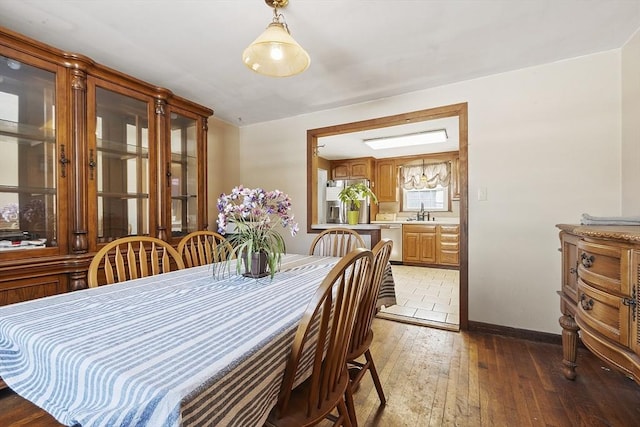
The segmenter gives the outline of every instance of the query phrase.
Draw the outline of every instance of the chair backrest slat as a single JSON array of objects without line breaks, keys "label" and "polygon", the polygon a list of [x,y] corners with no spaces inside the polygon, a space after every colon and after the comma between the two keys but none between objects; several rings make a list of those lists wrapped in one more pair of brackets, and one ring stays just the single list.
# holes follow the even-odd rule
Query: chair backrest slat
[{"label": "chair backrest slat", "polygon": [[233,258],[233,249],[230,244],[223,236],[216,232],[203,230],[190,233],[182,238],[178,245],[178,252],[183,259],[186,267],[191,267],[209,264],[216,262],[224,261]]},{"label": "chair backrest slat", "polygon": [[[115,240],[107,244],[95,254],[88,271],[88,287],[95,287],[101,284],[109,284],[170,271],[174,268],[183,270],[184,264],[178,252],[168,243],[159,239],[147,236],[131,236]],[[104,282],[99,281],[98,274],[101,269],[104,273]]]},{"label": "chair backrest slat", "polygon": [[364,241],[358,233],[350,229],[342,227],[336,227],[325,230],[316,236],[311,245],[309,253],[311,255],[328,256],[341,257],[357,248],[361,248],[365,247]]}]

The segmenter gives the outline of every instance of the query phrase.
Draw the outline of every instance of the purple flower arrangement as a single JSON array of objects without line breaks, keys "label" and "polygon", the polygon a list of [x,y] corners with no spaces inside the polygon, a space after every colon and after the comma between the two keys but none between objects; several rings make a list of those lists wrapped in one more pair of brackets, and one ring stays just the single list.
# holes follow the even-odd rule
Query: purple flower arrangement
[{"label": "purple flower arrangement", "polygon": [[292,202],[288,195],[278,190],[266,191],[260,188],[253,189],[237,186],[228,194],[222,194],[218,199],[217,205],[219,212],[217,221],[219,234],[227,234],[227,225],[233,225],[234,229],[230,234],[229,241],[234,248],[238,260],[248,259],[250,269],[251,254],[262,252],[266,254],[269,272],[272,279],[280,263],[282,254],[285,253],[285,244],[284,240],[277,230],[278,227],[288,228],[293,237],[300,230],[291,213]]}]

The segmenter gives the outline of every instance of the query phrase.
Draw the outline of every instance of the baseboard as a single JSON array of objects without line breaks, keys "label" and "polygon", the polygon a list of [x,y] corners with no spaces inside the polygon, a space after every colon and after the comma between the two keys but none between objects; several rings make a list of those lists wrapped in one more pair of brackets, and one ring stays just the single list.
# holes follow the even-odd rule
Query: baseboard
[{"label": "baseboard", "polygon": [[534,341],[562,345],[562,340],[561,335],[530,330],[516,328],[473,321],[468,321],[468,328],[469,331],[506,336]]}]

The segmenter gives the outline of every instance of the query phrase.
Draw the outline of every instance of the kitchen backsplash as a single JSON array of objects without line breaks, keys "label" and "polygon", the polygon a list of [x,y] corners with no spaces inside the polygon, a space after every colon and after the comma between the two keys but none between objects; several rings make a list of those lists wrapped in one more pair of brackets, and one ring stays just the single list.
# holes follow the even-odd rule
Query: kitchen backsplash
[{"label": "kitchen backsplash", "polygon": [[[415,212],[399,212],[400,206],[400,202],[380,202],[378,206],[378,213],[396,213],[398,217],[404,217],[415,216]],[[451,202],[452,208],[452,212],[434,212],[433,215],[437,217],[460,217],[459,210],[459,201],[456,200]]]}]

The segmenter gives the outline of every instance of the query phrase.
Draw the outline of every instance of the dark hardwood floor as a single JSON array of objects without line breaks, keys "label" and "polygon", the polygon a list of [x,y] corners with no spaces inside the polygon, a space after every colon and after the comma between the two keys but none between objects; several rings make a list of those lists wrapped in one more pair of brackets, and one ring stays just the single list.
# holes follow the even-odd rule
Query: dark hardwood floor
[{"label": "dark hardwood floor", "polygon": [[[565,380],[560,370],[562,351],[558,345],[475,332],[453,332],[379,319],[374,320],[375,339],[372,351],[387,398],[387,406],[381,407],[369,376],[365,377],[355,396],[359,426],[366,426],[588,426],[629,426],[640,425],[640,386],[605,364],[583,348],[579,349],[576,381]],[[59,426],[50,416],[9,390],[0,391],[0,426]]]}]

